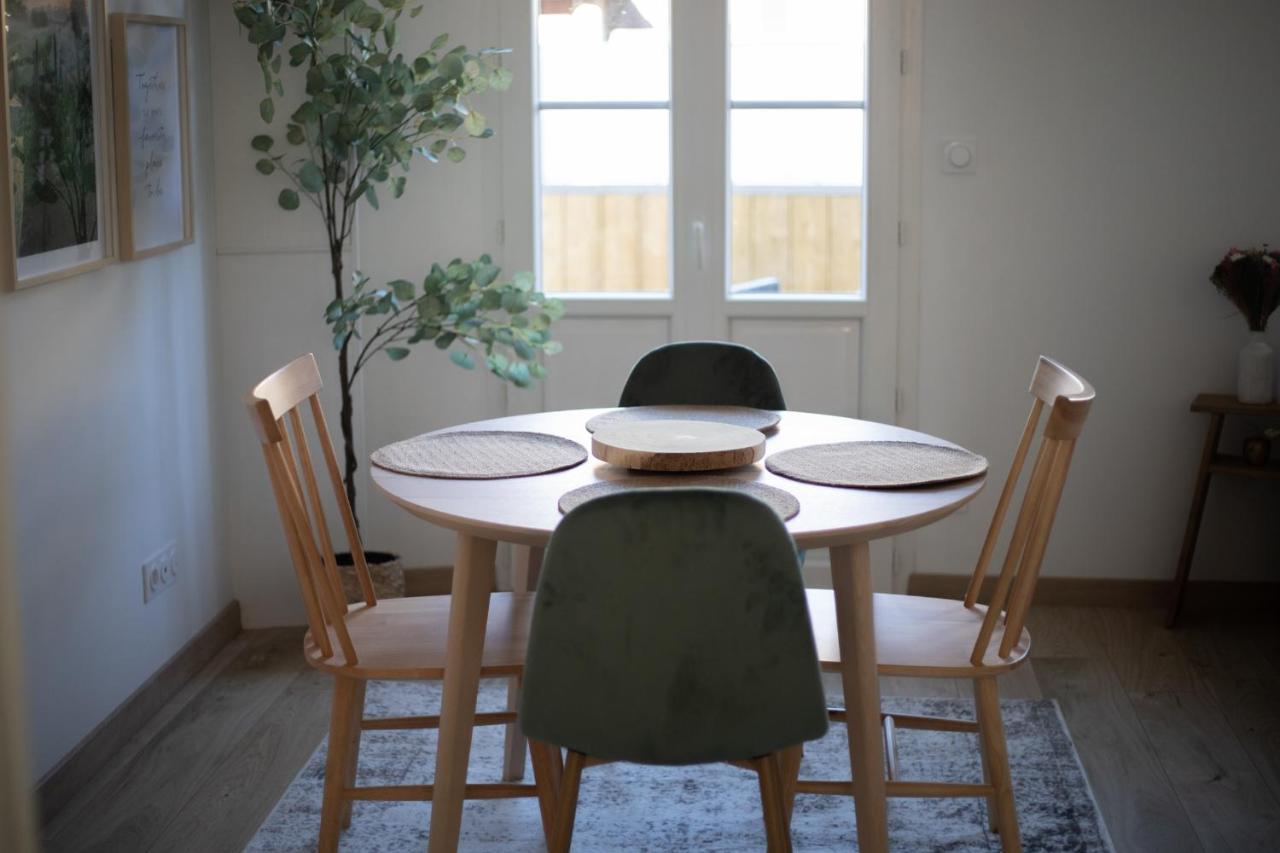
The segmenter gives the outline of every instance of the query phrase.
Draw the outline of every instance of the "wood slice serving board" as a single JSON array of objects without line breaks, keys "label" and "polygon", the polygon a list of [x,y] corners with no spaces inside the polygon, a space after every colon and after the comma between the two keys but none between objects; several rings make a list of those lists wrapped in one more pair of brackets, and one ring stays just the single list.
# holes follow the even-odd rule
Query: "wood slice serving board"
[{"label": "wood slice serving board", "polygon": [[593,434],[592,454],[607,463],[636,470],[680,472],[723,470],[753,463],[763,458],[765,450],[765,436],[757,430],[728,424],[703,421],[662,420],[612,424],[602,427]]}]

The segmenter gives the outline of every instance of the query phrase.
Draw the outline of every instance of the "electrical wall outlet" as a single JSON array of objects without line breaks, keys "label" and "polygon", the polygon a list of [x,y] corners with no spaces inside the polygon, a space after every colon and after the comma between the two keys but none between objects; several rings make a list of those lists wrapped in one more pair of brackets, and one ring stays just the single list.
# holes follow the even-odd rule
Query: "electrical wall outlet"
[{"label": "electrical wall outlet", "polygon": [[142,564],[143,594],[144,604],[149,602],[158,595],[173,585],[177,579],[176,544],[171,542]]}]

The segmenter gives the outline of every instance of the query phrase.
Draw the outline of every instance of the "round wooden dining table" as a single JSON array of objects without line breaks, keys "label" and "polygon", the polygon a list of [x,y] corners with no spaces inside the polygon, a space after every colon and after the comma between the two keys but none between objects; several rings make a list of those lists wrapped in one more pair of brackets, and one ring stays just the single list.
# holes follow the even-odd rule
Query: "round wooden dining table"
[{"label": "round wooden dining table", "polygon": [[[557,502],[564,493],[596,482],[631,476],[631,472],[589,457],[586,462],[566,470],[535,476],[492,480],[431,478],[401,474],[373,466],[373,482],[390,499],[419,518],[457,532],[457,539],[429,839],[431,853],[456,850],[459,838],[490,594],[494,588],[496,547],[500,541],[517,545],[513,585],[518,592],[528,590],[540,564],[542,550],[562,517]],[[985,484],[985,476],[934,486],[898,489],[868,489],[821,486],[776,476],[761,462],[718,473],[728,477],[767,484],[791,493],[800,501],[800,512],[785,524],[800,549],[829,549],[849,732],[848,738],[859,850],[870,853],[888,850],[885,761],[881,732],[869,542],[920,528],[950,514],[973,498]],[[839,441],[912,441],[953,446],[940,439],[893,425],[786,410],[776,428],[767,433],[765,456],[792,448]],[[540,432],[564,437],[591,448],[586,421],[610,409],[583,409],[507,417],[462,425],[445,430],[505,430]],[[523,772],[523,746],[521,742],[518,772]]]}]

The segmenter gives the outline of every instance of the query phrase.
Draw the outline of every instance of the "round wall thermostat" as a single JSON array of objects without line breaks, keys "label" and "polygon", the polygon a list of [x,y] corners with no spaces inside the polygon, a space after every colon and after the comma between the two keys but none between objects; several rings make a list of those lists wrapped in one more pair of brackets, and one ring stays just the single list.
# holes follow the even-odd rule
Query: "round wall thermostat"
[{"label": "round wall thermostat", "polygon": [[957,169],[966,169],[973,163],[973,150],[969,144],[957,141],[948,143],[945,148],[945,155],[947,163],[950,167]]}]

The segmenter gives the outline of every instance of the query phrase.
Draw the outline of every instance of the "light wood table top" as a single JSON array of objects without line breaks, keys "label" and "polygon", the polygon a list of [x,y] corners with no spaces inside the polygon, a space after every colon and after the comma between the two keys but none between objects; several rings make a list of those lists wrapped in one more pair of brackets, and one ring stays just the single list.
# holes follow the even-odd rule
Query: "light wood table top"
[{"label": "light wood table top", "polygon": [[[415,515],[443,527],[474,536],[533,546],[545,545],[562,516],[557,503],[563,493],[599,481],[636,476],[628,470],[591,458],[572,469],[537,476],[496,480],[449,480],[405,475],[372,466],[373,483],[393,501]],[[800,512],[786,524],[800,548],[819,548],[867,541],[914,530],[948,515],[972,499],[985,485],[985,476],[938,486],[903,489],[855,489],[808,484],[775,475],[765,469],[762,462],[718,473],[725,476],[759,482],[788,491],[800,501]],[[766,434],[766,455],[797,447],[831,442],[865,440],[914,441],[951,446],[948,441],[888,424],[786,410],[777,428]],[[588,419],[612,409],[583,409],[507,417],[462,425],[449,430],[524,430],[560,435],[590,449],[592,437],[584,425]]]}]

